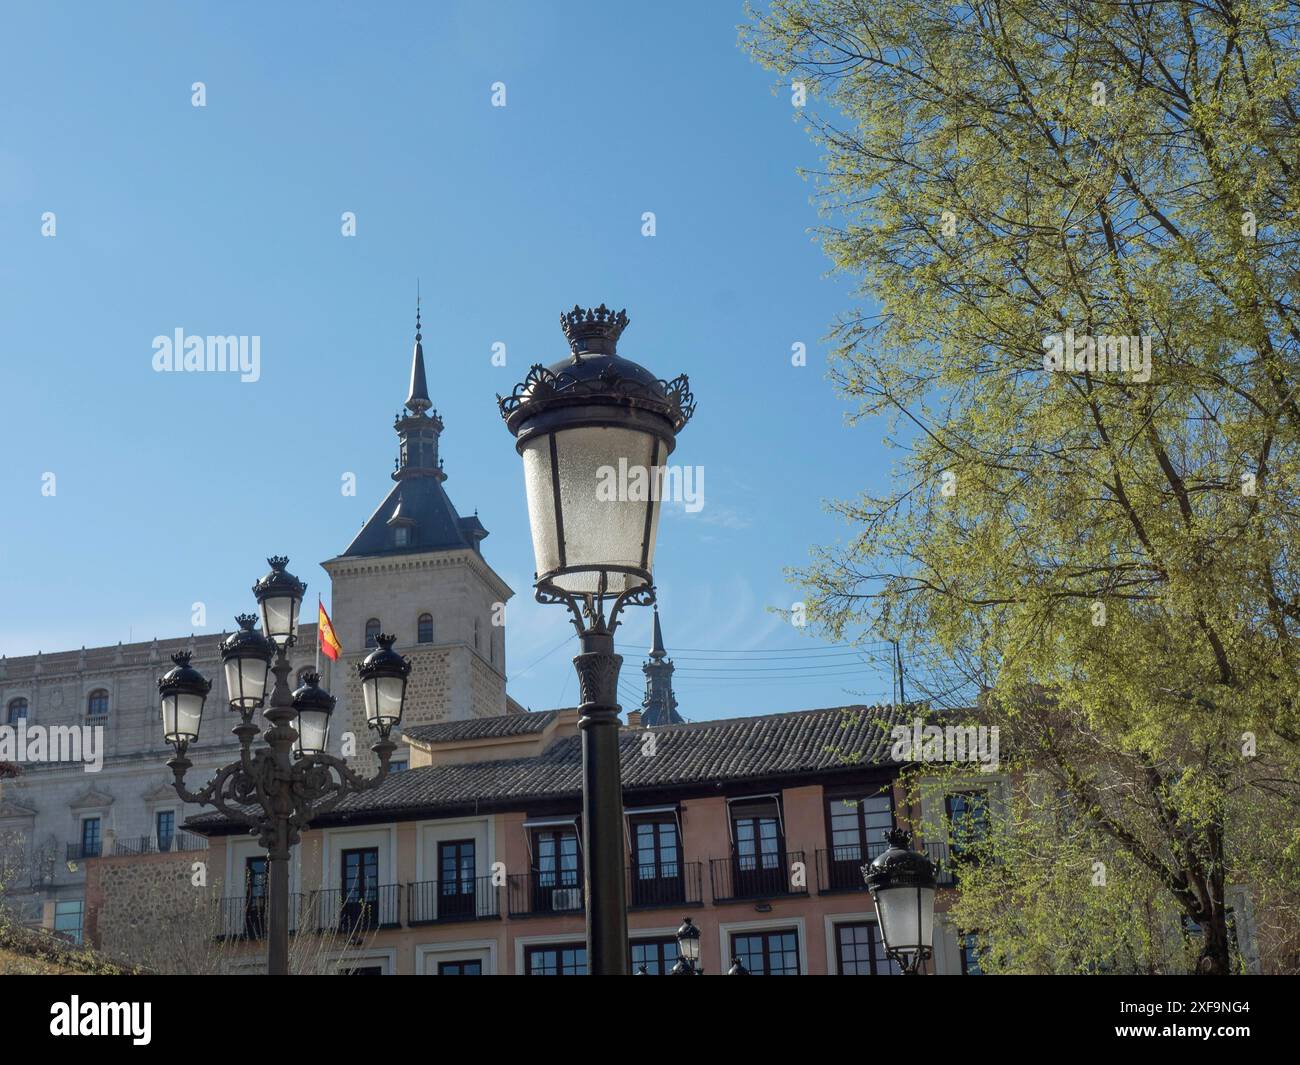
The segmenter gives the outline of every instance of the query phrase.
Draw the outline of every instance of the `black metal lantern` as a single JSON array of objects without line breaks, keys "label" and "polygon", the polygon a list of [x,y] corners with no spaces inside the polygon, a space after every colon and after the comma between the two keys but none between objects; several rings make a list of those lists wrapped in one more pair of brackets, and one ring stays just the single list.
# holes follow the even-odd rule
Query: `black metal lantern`
[{"label": "black metal lantern", "polygon": [[751,975],[750,971],[744,966],[739,957],[735,957],[731,967],[728,971],[728,975]]},{"label": "black metal lantern", "polygon": [[370,726],[378,731],[382,738],[386,738],[393,727],[399,724],[402,717],[407,681],[411,668],[409,660],[392,650],[396,636],[381,633],[376,636],[377,648],[358,665],[367,719]]},{"label": "black metal lantern", "polygon": [[294,747],[295,754],[299,757],[324,753],[327,749],[330,718],[337,699],[319,686],[320,675],[312,670],[303,675],[303,683],[293,694],[293,705],[296,713],[295,728],[298,734]]},{"label": "black metal lantern", "polygon": [[686,917],[675,934],[678,948],[679,959],[672,971],[672,975],[695,975],[701,972],[698,967],[701,944],[701,933],[699,928],[694,925],[690,917]]},{"label": "black metal lantern", "polygon": [[253,628],[258,620],[256,615],[242,614],[236,617],[239,628],[222,642],[220,649],[231,708],[247,716],[262,705],[265,698],[270,664],[275,652],[274,644]]},{"label": "black metal lantern", "polygon": [[566,595],[624,595],[651,587],[664,464],[675,447],[675,437],[694,412],[694,401],[685,375],[668,382],[616,353],[616,342],[629,321],[625,311],[613,312],[603,305],[591,311],[577,307],[561,316],[561,325],[571,347],[571,356],[548,367],[537,364],[507,398],[498,397],[499,408],[522,456],[539,591],[546,586]]},{"label": "black metal lantern", "polygon": [[934,902],[936,882],[933,864],[925,854],[911,849],[911,831],[896,828],[884,832],[890,847],[862,869],[865,883],[872,895],[883,943],[887,954],[899,964],[904,974],[917,974],[922,962],[932,955]]},{"label": "black metal lantern", "polygon": [[299,611],[307,585],[287,571],[288,557],[274,556],[266,560],[272,569],[252,587],[260,608],[264,635],[280,647],[292,646],[296,638]]},{"label": "black metal lantern", "polygon": [[158,680],[163,728],[165,740],[181,752],[198,738],[204,704],[212,683],[190,665],[192,655],[188,652],[177,652],[170,657],[175,666]]}]

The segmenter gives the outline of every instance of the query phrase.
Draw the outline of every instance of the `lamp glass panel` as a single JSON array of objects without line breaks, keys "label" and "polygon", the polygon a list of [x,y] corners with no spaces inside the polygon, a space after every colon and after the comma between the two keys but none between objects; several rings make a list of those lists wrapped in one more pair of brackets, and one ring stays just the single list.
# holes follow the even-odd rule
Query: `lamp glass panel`
[{"label": "lamp glass panel", "polygon": [[891,950],[911,954],[932,944],[933,906],[934,888],[900,887],[877,890],[876,897],[876,908],[886,946]]},{"label": "lamp glass panel", "polygon": [[164,697],[162,701],[162,714],[165,737],[170,743],[181,739],[192,740],[198,737],[204,698],[196,694],[180,693]]},{"label": "lamp glass panel", "polygon": [[280,644],[295,635],[300,599],[290,596],[274,596],[263,600],[260,606],[264,635]]},{"label": "lamp glass panel", "polygon": [[679,950],[681,955],[688,960],[692,962],[698,961],[700,952],[700,941],[699,937],[684,937],[678,940]]},{"label": "lamp glass panel", "polygon": [[263,659],[244,657],[228,658],[224,663],[225,676],[230,701],[233,705],[250,708],[261,704],[264,697],[269,666]]},{"label": "lamp glass panel", "polygon": [[299,736],[296,746],[300,754],[321,753],[327,749],[330,714],[322,711],[308,711],[298,713],[296,726]]}]

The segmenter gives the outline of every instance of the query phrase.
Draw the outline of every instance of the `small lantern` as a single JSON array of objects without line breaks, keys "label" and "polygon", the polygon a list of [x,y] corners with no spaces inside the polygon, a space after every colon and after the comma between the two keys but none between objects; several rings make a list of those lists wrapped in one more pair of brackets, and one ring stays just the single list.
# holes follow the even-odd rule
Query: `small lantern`
[{"label": "small lantern", "polygon": [[240,628],[224,640],[220,647],[231,708],[247,715],[261,705],[265,697],[269,667],[274,653],[274,645],[254,628],[258,618],[254,615],[245,614],[235,617]]},{"label": "small lantern", "polygon": [[865,883],[872,895],[883,943],[887,954],[897,961],[905,974],[917,974],[922,962],[932,954],[934,902],[936,884],[933,865],[926,855],[911,849],[911,832],[895,828],[884,833],[890,847],[862,869]]},{"label": "small lantern", "polygon": [[396,636],[381,633],[376,636],[377,647],[358,666],[368,724],[385,738],[402,717],[407,681],[411,667],[410,661],[392,650]]},{"label": "small lantern", "polygon": [[498,397],[499,408],[524,463],[525,483],[539,589],[548,587],[569,595],[627,595],[651,586],[664,466],[675,445],[675,437],[695,410],[685,375],[667,383],[636,363],[616,355],[616,343],[629,321],[625,311],[613,312],[603,305],[590,311],[577,307],[561,315],[561,324],[571,349],[571,357],[548,367],[537,364],[507,398]]},{"label": "small lantern", "polygon": [[190,665],[192,655],[188,652],[179,652],[171,656],[174,667],[158,680],[164,736],[166,741],[176,747],[178,753],[198,738],[203,708],[211,683]]},{"label": "small lantern", "polygon": [[293,704],[297,715],[295,726],[298,736],[295,746],[296,757],[323,753],[327,750],[330,718],[336,702],[335,697],[319,687],[320,675],[314,671],[303,674],[303,685],[293,692]]},{"label": "small lantern", "polygon": [[672,970],[673,975],[696,975],[700,955],[701,937],[700,929],[692,923],[692,919],[687,916],[675,934],[678,948],[679,960]]},{"label": "small lantern", "polygon": [[728,975],[751,975],[750,971],[744,966],[739,957],[735,957],[731,967],[728,971]]},{"label": "small lantern", "polygon": [[286,570],[288,557],[274,556],[267,560],[272,570],[253,586],[253,592],[259,604],[261,614],[263,633],[279,647],[284,648],[292,645],[296,638],[299,611],[307,586]]}]

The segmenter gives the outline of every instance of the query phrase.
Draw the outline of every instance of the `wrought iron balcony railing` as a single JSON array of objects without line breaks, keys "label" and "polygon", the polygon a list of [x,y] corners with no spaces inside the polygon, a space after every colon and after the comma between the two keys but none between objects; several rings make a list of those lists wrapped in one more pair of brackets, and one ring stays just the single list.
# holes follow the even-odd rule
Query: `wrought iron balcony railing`
[{"label": "wrought iron balcony railing", "polygon": [[664,862],[656,864],[631,865],[627,868],[626,901],[629,909],[641,909],[702,904],[702,862]]},{"label": "wrought iron balcony railing", "polygon": [[[218,938],[231,939],[263,939],[267,934],[269,914],[269,899],[264,895],[226,897],[219,901],[218,926]],[[289,931],[294,934],[300,926],[299,918],[305,905],[306,895],[292,894],[289,901]]]},{"label": "wrought iron balcony railing", "polygon": [[[861,867],[873,860],[889,846],[883,840],[865,845],[850,845],[816,851],[818,892],[822,894],[867,891]],[[943,842],[926,842],[923,847],[935,867],[936,881],[939,886],[950,886],[955,883],[953,871],[954,864],[947,844]]]},{"label": "wrought iron balcony railing", "polygon": [[416,882],[407,885],[408,924],[412,926],[425,924],[492,919],[501,917],[501,887],[494,884],[491,876],[451,880]]},{"label": "wrought iron balcony railing", "polygon": [[807,895],[807,875],[803,851],[782,851],[750,855],[735,855],[711,860],[710,867],[713,898],[715,902]]},{"label": "wrought iron balcony railing", "polygon": [[100,857],[102,853],[102,844],[99,840],[93,843],[67,843],[66,848],[66,861],[77,861]]},{"label": "wrought iron balcony railing", "polygon": [[319,931],[335,931],[347,935],[381,929],[401,927],[401,884],[387,884],[358,889],[331,889],[312,892],[309,900],[310,912],[305,923]]},{"label": "wrought iron balcony railing", "polygon": [[534,871],[524,874],[515,874],[507,877],[508,912],[512,916],[530,916],[548,914],[578,913],[583,911],[584,897],[580,875],[577,870],[558,870],[554,871]]}]

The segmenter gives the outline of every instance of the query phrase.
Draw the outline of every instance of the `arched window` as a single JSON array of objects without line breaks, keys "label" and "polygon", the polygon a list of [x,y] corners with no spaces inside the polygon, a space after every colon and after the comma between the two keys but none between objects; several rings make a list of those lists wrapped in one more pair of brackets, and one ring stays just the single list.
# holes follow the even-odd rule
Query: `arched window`
[{"label": "arched window", "polygon": [[12,725],[27,719],[28,713],[28,701],[24,698],[15,698],[9,702],[7,713],[7,723]]},{"label": "arched window", "polygon": [[477,617],[474,622],[474,648],[476,651],[480,649],[480,621]]},{"label": "arched window", "polygon": [[87,713],[91,716],[106,716],[109,711],[109,692],[104,689],[96,689],[89,694],[87,702]]},{"label": "arched window", "polygon": [[431,613],[424,613],[419,616],[417,624],[417,643],[433,643],[433,619]]},{"label": "arched window", "polygon": [[495,629],[489,631],[488,641],[490,662],[495,664],[495,656],[496,640]]},{"label": "arched window", "polygon": [[381,624],[378,618],[371,618],[366,622],[365,629],[365,647],[369,649],[377,647],[377,637],[381,631]]}]

